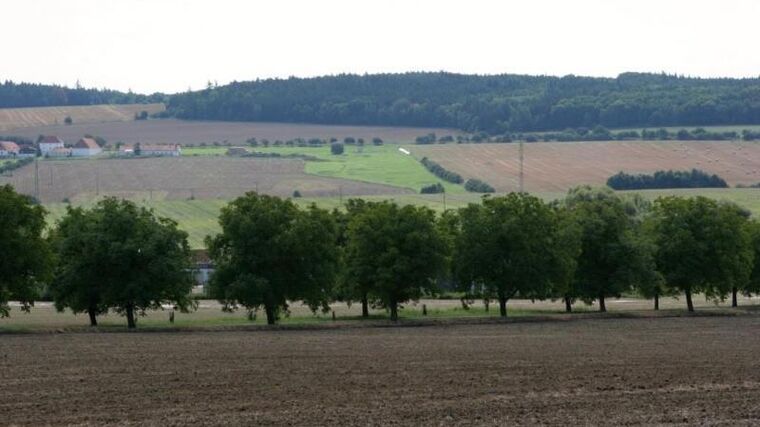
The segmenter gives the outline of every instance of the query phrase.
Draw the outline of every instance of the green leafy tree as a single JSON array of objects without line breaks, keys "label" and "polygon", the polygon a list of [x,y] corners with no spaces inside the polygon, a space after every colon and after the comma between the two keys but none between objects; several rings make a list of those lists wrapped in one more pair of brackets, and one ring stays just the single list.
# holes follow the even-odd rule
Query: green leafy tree
[{"label": "green leafy tree", "polygon": [[685,294],[688,311],[694,311],[692,297],[693,293],[703,293],[709,298],[723,299],[728,293],[745,285],[749,282],[752,272],[754,252],[745,214],[734,205],[724,204],[700,196],[693,198],[664,197],[655,201],[651,226],[654,232],[657,249],[656,258],[658,268],[662,273],[667,285]]},{"label": "green leafy tree", "polygon": [[367,202],[362,199],[349,199],[345,206],[345,213],[339,211],[333,212],[336,216],[340,232],[339,245],[341,252],[343,264],[337,291],[339,298],[348,302],[358,301],[361,304],[362,318],[369,318],[369,307],[372,296],[372,283],[359,275],[361,272],[354,269],[347,263],[349,235],[349,224],[353,218],[360,214],[369,207],[375,204],[372,202]]},{"label": "green leafy tree", "polygon": [[166,218],[158,217],[150,210],[138,207],[130,201],[108,198],[101,201],[91,209],[70,208],[52,237],[58,252],[59,263],[52,289],[57,308],[61,310],[67,307],[76,312],[88,312],[92,324],[96,323],[95,316],[111,309],[126,316],[129,329],[136,327],[136,314],[144,314],[147,309],[158,309],[164,304],[172,304],[184,312],[194,306],[189,294],[193,284],[190,272],[190,250],[187,241],[187,233],[178,229],[176,222]]},{"label": "green leafy tree", "polygon": [[223,304],[225,310],[234,310],[240,305],[250,311],[264,306],[268,324],[274,324],[283,310],[287,310],[289,301],[302,300],[315,312],[319,307],[327,311],[338,264],[338,251],[337,247],[338,231],[333,217],[326,211],[317,208],[313,205],[304,211],[290,201],[250,192],[222,208],[220,217],[221,233],[206,240],[210,255],[214,261],[216,270],[211,280],[211,294]]},{"label": "green leafy tree", "polygon": [[466,292],[472,292],[474,287],[486,297],[496,299],[499,303],[501,317],[507,316],[507,302],[517,294],[524,298],[541,299],[549,297],[555,283],[562,280],[569,262],[562,258],[567,254],[559,249],[559,230],[556,212],[541,200],[525,193],[512,193],[506,196],[484,199],[482,204],[471,204],[460,211],[461,232],[455,245],[454,269],[460,288]]},{"label": "green leafy tree", "polygon": [[[753,254],[753,264],[749,279],[741,290],[744,295],[747,296],[755,295],[760,293],[760,223],[754,220],[748,222],[748,232],[750,237]],[[737,307],[738,303],[736,296],[736,292],[734,292],[732,300],[732,305]]]},{"label": "green leafy tree", "polygon": [[19,301],[23,310],[28,312],[38,294],[38,288],[48,280],[52,271],[53,257],[48,244],[42,236],[45,225],[45,211],[43,207],[34,203],[30,197],[16,193],[10,185],[0,186],[0,215],[3,225],[0,229],[0,285],[0,318],[8,316],[10,311],[8,300]]},{"label": "green leafy tree", "polygon": [[391,321],[398,320],[398,306],[408,300],[417,300],[427,292],[436,292],[435,279],[444,266],[447,246],[437,230],[434,212],[427,208],[412,206],[399,207],[395,203],[383,202],[368,205],[359,213],[351,218],[348,226],[347,265],[355,281],[369,287],[380,304],[390,310]]},{"label": "green leafy tree", "polygon": [[565,205],[579,230],[581,251],[577,261],[574,289],[578,292],[579,297],[587,303],[598,300],[600,312],[606,311],[606,297],[616,297],[642,283],[653,279],[651,258],[646,252],[650,247],[636,237],[636,221],[627,210],[626,204],[609,189],[596,189],[586,186],[581,186],[570,190],[565,200]]}]

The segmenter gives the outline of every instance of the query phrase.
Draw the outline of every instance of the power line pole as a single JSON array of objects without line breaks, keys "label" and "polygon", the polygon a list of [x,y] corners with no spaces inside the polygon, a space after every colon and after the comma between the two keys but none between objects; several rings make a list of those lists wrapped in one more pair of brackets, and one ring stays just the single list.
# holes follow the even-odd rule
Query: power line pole
[{"label": "power line pole", "polygon": [[34,183],[35,187],[35,197],[39,202],[39,196],[40,198],[39,191],[39,176],[38,159],[39,158],[35,157],[35,179]]},{"label": "power line pole", "polygon": [[523,142],[522,139],[519,143],[519,191],[520,193],[524,192],[524,149]]},{"label": "power line pole", "polygon": [[446,194],[445,189],[442,193],[443,205],[443,209],[445,213],[446,210]]}]

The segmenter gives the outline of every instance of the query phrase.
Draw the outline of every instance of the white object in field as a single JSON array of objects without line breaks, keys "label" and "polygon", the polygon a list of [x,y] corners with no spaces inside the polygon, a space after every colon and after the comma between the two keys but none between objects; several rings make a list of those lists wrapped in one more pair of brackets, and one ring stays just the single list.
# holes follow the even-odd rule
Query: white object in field
[{"label": "white object in field", "polygon": [[406,150],[405,148],[399,147],[399,149],[398,150],[403,153],[407,155],[410,155],[410,151]]}]

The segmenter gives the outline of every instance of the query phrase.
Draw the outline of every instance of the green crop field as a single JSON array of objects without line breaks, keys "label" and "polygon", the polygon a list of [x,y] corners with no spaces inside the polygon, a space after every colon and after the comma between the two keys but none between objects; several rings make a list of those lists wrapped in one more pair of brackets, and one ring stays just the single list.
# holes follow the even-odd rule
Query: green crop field
[{"label": "green crop field", "polygon": [[[256,147],[249,150],[260,152],[270,153],[307,155],[319,158],[321,161],[306,161],[305,173],[321,176],[349,179],[366,182],[383,184],[406,188],[418,192],[422,186],[440,182],[449,194],[465,193],[463,186],[448,183],[439,179],[425,169],[413,155],[406,155],[400,152],[398,145],[368,146],[360,147],[346,145],[344,155],[331,155],[329,146],[317,147]],[[194,147],[183,149],[183,155],[189,156],[200,155],[223,155],[228,148],[222,147]],[[411,144],[408,148],[414,154],[415,147]]]},{"label": "green crop field", "polygon": [[[219,230],[217,219],[220,209],[229,201],[225,200],[209,199],[211,200],[167,200],[138,202],[143,206],[153,209],[159,215],[171,218],[178,222],[180,228],[188,232],[190,243],[193,248],[203,248],[205,236],[216,234]],[[760,216],[760,189],[682,189],[678,190],[652,190],[636,191],[651,201],[660,196],[673,195],[685,197],[701,195],[719,200],[734,202],[751,211],[754,216]],[[364,196],[363,199],[372,201],[391,200],[402,205],[410,204],[424,206],[439,212],[444,211],[444,206],[448,209],[455,209],[471,203],[478,203],[481,199],[481,195],[470,193],[458,193],[460,194],[434,195],[408,194],[400,195]],[[297,204],[304,206],[313,203],[322,208],[329,209],[339,208],[348,198],[330,197],[322,198],[301,198],[293,199]],[[48,221],[51,225],[64,215],[67,205],[62,203],[46,204],[49,213]],[[544,192],[534,194],[548,201],[563,197],[563,193]],[[620,192],[627,195],[635,192]],[[90,206],[93,202],[89,202],[83,206]]]}]

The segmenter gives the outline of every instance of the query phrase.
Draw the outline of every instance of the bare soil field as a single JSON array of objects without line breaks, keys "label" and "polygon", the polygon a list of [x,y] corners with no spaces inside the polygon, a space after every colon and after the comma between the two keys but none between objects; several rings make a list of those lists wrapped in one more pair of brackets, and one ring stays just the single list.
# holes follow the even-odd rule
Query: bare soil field
[{"label": "bare soil field", "polygon": [[[254,190],[267,194],[290,197],[296,189],[305,197],[337,196],[341,194],[347,196],[382,194],[403,194],[411,191],[396,187],[335,178],[320,177],[305,174],[303,161],[294,159],[279,159],[212,157],[180,157],[176,158],[111,159],[90,160],[86,159],[48,160],[39,161],[39,200],[44,203],[60,202],[66,199],[73,202],[87,201],[99,196],[107,195],[138,200],[230,199]],[[0,176],[0,185],[10,183],[21,193],[35,195],[35,168],[33,164],[14,171],[13,177]]]},{"label": "bare soil field", "polygon": [[13,335],[0,336],[0,409],[3,424],[18,425],[374,425],[757,425],[760,421],[760,339],[760,316],[696,317],[652,319],[618,319],[423,327],[238,332],[98,333]]},{"label": "bare soil field", "polygon": [[285,123],[188,121],[169,119],[141,121],[128,121],[120,123],[78,124],[75,118],[73,125],[41,126],[14,130],[14,134],[34,138],[41,134],[57,135],[68,141],[74,141],[86,134],[100,136],[111,142],[177,143],[198,145],[202,143],[212,144],[214,142],[236,144],[243,144],[250,138],[277,140],[284,141],[297,138],[318,138],[322,139],[337,138],[341,140],[345,137],[363,138],[369,143],[373,137],[380,137],[387,143],[412,141],[418,136],[433,132],[439,135],[459,135],[460,131],[448,129],[422,128],[324,125]]},{"label": "bare soil field", "polygon": [[[73,123],[77,126],[87,123],[116,122],[123,122],[134,121],[134,114],[146,111],[151,114],[166,110],[164,104],[157,104],[132,104],[77,106],[45,107],[13,108],[0,109],[0,131],[7,131],[22,128],[38,127],[59,124],[64,128],[64,120],[67,116],[72,118]],[[28,132],[13,132],[14,134],[27,136],[35,139],[41,132],[33,135]],[[83,133],[71,139],[75,140],[85,134]]]},{"label": "bare soil field", "polygon": [[[650,173],[660,170],[685,170],[695,168],[719,175],[731,185],[740,184],[751,184],[760,182],[760,144],[749,142],[683,142],[679,141],[657,142],[630,142],[524,143],[524,183],[526,191],[565,191],[569,188],[581,184],[604,185],[608,177],[622,171],[629,173]],[[411,149],[413,156],[420,158],[426,156],[467,178],[476,178],[484,180],[501,192],[516,191],[518,187],[519,163],[518,144],[481,144],[416,146]]]}]

